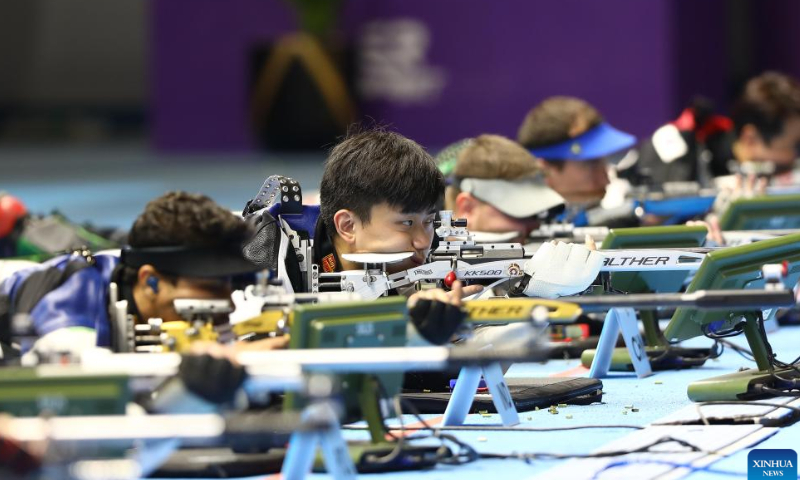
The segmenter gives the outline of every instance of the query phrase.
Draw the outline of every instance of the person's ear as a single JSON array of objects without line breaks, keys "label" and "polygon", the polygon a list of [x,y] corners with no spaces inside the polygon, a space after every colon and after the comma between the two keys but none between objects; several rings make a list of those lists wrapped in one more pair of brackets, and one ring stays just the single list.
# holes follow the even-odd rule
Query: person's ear
[{"label": "person's ear", "polygon": [[547,162],[542,159],[538,158],[535,159],[538,165],[540,171],[546,176],[550,175],[550,173],[553,169],[553,167]]},{"label": "person's ear", "polygon": [[459,218],[467,216],[473,212],[477,206],[477,199],[470,193],[461,191],[456,197],[455,204],[454,218]]},{"label": "person's ear", "polygon": [[[142,316],[141,321],[145,321],[149,318],[157,316],[157,306],[160,292],[164,283],[157,271],[152,265],[147,264],[142,266],[138,269],[135,283],[133,286],[133,299],[139,312]],[[154,283],[153,279],[157,280]],[[153,286],[157,287],[154,290]]]},{"label": "person's ear", "polygon": [[158,292],[160,277],[155,269],[152,265],[146,264],[139,268],[137,275],[137,287],[151,295],[156,295]]},{"label": "person's ear", "polygon": [[341,209],[334,214],[333,220],[336,230],[337,235],[344,241],[349,244],[355,244],[355,235],[356,227],[359,221],[354,212],[346,209]]}]

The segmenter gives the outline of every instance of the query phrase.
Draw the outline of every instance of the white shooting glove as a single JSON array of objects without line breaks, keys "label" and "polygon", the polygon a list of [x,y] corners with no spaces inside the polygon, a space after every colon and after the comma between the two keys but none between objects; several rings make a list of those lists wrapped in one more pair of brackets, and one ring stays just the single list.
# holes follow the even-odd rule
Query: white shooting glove
[{"label": "white shooting glove", "polygon": [[589,287],[599,273],[603,262],[603,256],[598,252],[589,249],[583,245],[559,242],[555,244],[549,242],[541,245],[532,258],[527,260],[524,265],[525,274],[531,276],[524,290],[525,295],[530,297],[553,298],[580,293]]}]

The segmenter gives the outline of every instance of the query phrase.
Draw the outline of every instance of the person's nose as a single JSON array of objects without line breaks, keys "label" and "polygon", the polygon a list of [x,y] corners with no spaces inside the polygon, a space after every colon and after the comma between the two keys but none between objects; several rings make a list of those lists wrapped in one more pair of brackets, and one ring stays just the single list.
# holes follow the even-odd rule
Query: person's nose
[{"label": "person's nose", "polygon": [[412,234],[412,245],[416,250],[421,251],[429,249],[432,242],[432,232],[423,225],[420,224],[413,229]]}]

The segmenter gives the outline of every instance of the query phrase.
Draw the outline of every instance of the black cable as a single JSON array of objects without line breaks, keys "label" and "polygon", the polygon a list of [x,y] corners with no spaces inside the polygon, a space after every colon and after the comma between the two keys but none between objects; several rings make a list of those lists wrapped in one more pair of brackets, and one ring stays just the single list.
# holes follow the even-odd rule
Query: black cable
[{"label": "black cable", "polygon": [[[398,457],[407,441],[421,440],[428,438],[438,438],[442,444],[437,453],[436,463],[459,465],[469,463],[478,459],[478,454],[472,447],[451,435],[443,434],[429,424],[422,418],[421,414],[412,403],[398,395],[393,399],[396,412],[400,425],[400,437],[394,435],[386,424],[381,411],[381,420],[384,431],[397,442],[392,451],[384,457],[372,460],[376,463],[389,463]],[[404,414],[402,408],[403,403],[412,410],[412,415],[423,425],[425,430],[429,430],[433,434],[424,436],[407,437],[406,433],[411,429],[406,426],[402,418]],[[388,400],[388,394],[380,381],[373,375],[383,398]],[[454,456],[446,444],[447,440],[459,447],[460,451]],[[360,429],[357,427],[348,427],[344,425],[343,429]],[[423,430],[416,428],[412,430]]]},{"label": "black cable", "polygon": [[715,340],[724,347],[729,348],[734,351],[747,360],[755,362],[755,359],[751,351],[731,341],[724,339]]},{"label": "black cable", "polygon": [[792,361],[788,363],[792,364],[798,364],[800,361],[800,356],[799,356]]},{"label": "black cable", "polygon": [[[624,291],[617,289],[612,286],[610,272],[600,272],[599,276],[601,280],[601,285],[605,293],[623,294],[628,294],[629,292]],[[587,289],[587,292],[592,290],[591,287]]]},{"label": "black cable", "polygon": [[709,350],[710,353],[703,360],[715,359],[720,357],[723,353],[725,348],[725,344],[719,341],[715,341],[715,342]]},{"label": "black cable", "polygon": [[[800,367],[796,362],[790,363],[786,363],[779,361],[774,357],[772,363],[773,367],[793,370],[795,373],[800,374]],[[793,381],[795,380],[790,380]]]},{"label": "black cable", "polygon": [[[791,405],[760,401],[710,401],[708,402],[703,402],[698,404],[698,408],[709,405],[741,405],[764,406],[776,408],[781,408],[790,410],[800,415],[800,407],[796,407]],[[763,418],[763,415],[749,415],[747,416],[736,417],[740,420],[762,418]]]},{"label": "black cable", "polygon": [[[771,369],[791,369],[796,374],[800,375],[800,369],[796,363],[799,358],[789,364],[782,362],[777,359],[766,332],[764,321],[763,312],[757,310],[756,317],[758,332],[767,351],[767,357],[771,368],[769,373],[772,378],[784,384],[788,384],[787,388],[774,388],[764,385],[759,386],[760,393],[765,393],[776,396],[796,396],[800,397],[800,391],[796,390],[800,387],[800,379],[793,379],[785,378],[776,373]],[[750,351],[737,346],[731,342],[725,342],[744,357],[748,359],[747,354],[755,362],[754,354]],[[745,325],[742,323],[738,323],[737,327]]]},{"label": "black cable", "polygon": [[[788,409],[800,415],[800,407],[796,407],[791,405],[760,401],[708,401],[695,404],[699,409],[705,406],[716,405],[731,405],[754,406],[761,406]],[[742,415],[744,416],[734,417],[738,420],[746,420],[759,418],[763,418],[763,415]],[[684,425],[695,422],[693,421],[688,422],[682,421],[675,421],[677,422],[661,423],[657,425]],[[705,420],[701,412],[698,410],[702,420]]]},{"label": "black cable", "polygon": [[[456,437],[452,435],[442,433],[430,425],[421,415],[418,409],[410,401],[400,396],[400,403],[404,403],[411,410],[412,414],[425,428],[433,433],[432,437],[439,438],[442,442],[442,447],[437,455],[437,463],[449,465],[461,465],[473,462],[480,458],[479,454],[469,445],[463,442]],[[445,440],[457,445],[461,450],[454,456],[446,446]]]},{"label": "black cable", "polygon": [[[380,380],[377,375],[370,375],[376,383],[381,395],[381,399],[388,402],[390,398],[384,386]],[[395,441],[399,440],[398,437],[393,434],[391,430],[386,423],[386,419],[383,414],[379,407],[379,412],[382,426],[383,430]],[[369,427],[365,427],[366,430]],[[401,422],[402,425],[402,419]]]},{"label": "black cable", "polygon": [[[709,353],[703,357],[691,357],[695,360],[700,361],[700,360],[705,361],[720,357],[724,351],[724,344],[721,343],[720,339],[715,339],[714,344],[709,349]],[[667,357],[675,352],[675,348],[670,344],[663,345],[664,351],[648,360],[652,363],[658,362]]]},{"label": "black cable", "polygon": [[[758,333],[767,351],[767,356],[771,369],[790,369],[799,376],[800,374],[800,369],[797,363],[800,359],[799,357],[790,363],[785,363],[778,360],[768,339],[764,323],[763,311],[755,311]],[[743,331],[745,322],[740,322],[728,331],[720,333],[712,333],[708,331],[708,324],[702,327],[703,334],[707,337],[723,343],[738,353],[746,359],[756,361],[753,353],[731,342],[724,340],[726,338],[738,335]],[[800,392],[794,390],[800,388],[800,379],[794,379],[784,378],[770,369],[770,376],[777,381],[790,385],[785,389],[763,386],[759,387],[762,393],[766,393],[771,395],[800,396]]]},{"label": "black cable", "polygon": [[652,364],[653,363],[658,362],[667,357],[673,351],[673,347],[670,345],[665,345],[664,347],[664,351],[655,357],[649,358],[649,362]]},{"label": "black cable", "polygon": [[395,397],[395,408],[398,412],[401,429],[401,434],[400,438],[392,436],[395,440],[395,445],[389,454],[381,457],[373,458],[370,463],[379,464],[387,464],[393,462],[401,454],[406,441],[412,439],[407,439],[403,433],[405,432],[405,426],[402,417],[402,410],[400,404],[400,402],[396,399],[400,397]]},{"label": "black cable", "polygon": [[772,395],[779,396],[793,396],[800,397],[800,390],[789,390],[777,389],[763,386],[759,389],[763,392],[768,393]]},{"label": "black cable", "polygon": [[[790,390],[800,388],[800,379],[794,378],[786,378],[781,376],[773,370],[770,376],[779,381],[784,383],[778,387],[779,390]],[[788,366],[780,366],[779,364],[778,368],[791,368]],[[795,367],[790,367],[795,369]]]},{"label": "black cable", "polygon": [[800,413],[800,407],[796,407],[791,405],[760,401],[708,401],[706,402],[701,402],[697,404],[698,406],[717,405],[743,405],[762,406],[778,408],[783,408],[791,410]]},{"label": "black cable", "polygon": [[[768,339],[764,323],[763,313],[758,310],[757,317],[758,331],[767,350],[768,359],[771,367],[776,368],[789,369],[793,370],[796,374],[800,375],[800,370],[796,364],[796,361],[789,364],[779,361],[776,356]],[[777,381],[785,383],[790,385],[786,389],[780,388],[773,388],[766,386],[761,386],[761,391],[772,395],[783,396],[800,396],[800,392],[793,391],[800,385],[799,379],[789,379],[782,377],[773,371],[770,371],[770,375]]]},{"label": "black cable", "polygon": [[710,324],[702,325],[701,330],[704,336],[711,339],[715,340],[733,337],[741,334],[744,328],[744,322],[738,322],[735,326],[728,330],[721,332],[709,332]]},{"label": "black cable", "polygon": [[640,453],[667,454],[685,454],[687,450],[673,451],[650,450],[654,447],[668,443],[676,443],[689,449],[689,451],[710,454],[714,454],[717,452],[709,451],[705,451],[694,445],[686,441],[669,436],[667,436],[633,450],[620,450],[604,452],[584,454],[564,454],[549,452],[520,453],[502,454],[481,454],[480,459],[518,459],[528,463],[535,460],[589,459],[614,457]]}]

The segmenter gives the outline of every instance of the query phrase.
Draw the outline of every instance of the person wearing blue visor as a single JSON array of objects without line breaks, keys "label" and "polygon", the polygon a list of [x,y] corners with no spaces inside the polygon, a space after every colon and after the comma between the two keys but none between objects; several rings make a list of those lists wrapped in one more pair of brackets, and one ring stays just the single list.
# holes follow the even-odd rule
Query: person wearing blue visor
[{"label": "person wearing blue visor", "polygon": [[549,185],[564,198],[569,206],[591,207],[599,204],[605,195],[609,183],[608,168],[608,157],[633,147],[636,141],[633,135],[620,131],[607,123],[596,109],[586,102],[575,97],[555,96],[546,99],[528,113],[518,131],[518,142],[540,159]]}]

